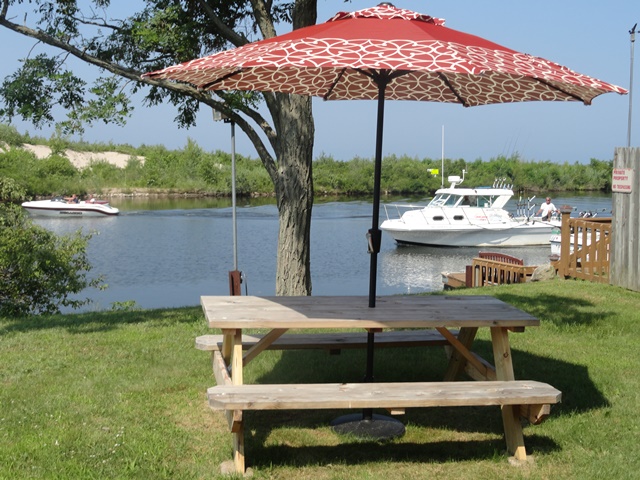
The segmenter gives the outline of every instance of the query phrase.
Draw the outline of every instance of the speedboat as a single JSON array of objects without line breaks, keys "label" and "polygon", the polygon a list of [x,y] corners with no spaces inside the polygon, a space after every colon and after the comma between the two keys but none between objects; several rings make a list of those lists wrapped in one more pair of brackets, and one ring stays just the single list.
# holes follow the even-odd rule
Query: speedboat
[{"label": "speedboat", "polygon": [[61,217],[90,217],[113,216],[119,214],[119,209],[111,206],[108,202],[99,200],[85,201],[81,201],[77,203],[68,203],[63,197],[56,197],[48,200],[42,200],[23,202],[22,207],[26,209],[31,215]]},{"label": "speedboat", "polygon": [[[554,217],[548,222],[530,214],[535,205],[530,202],[536,197],[529,198],[525,203],[518,203],[515,214],[504,209],[513,195],[513,186],[506,183],[506,179],[497,179],[491,187],[463,188],[458,187],[464,180],[464,169],[463,177],[449,176],[450,187],[438,189],[433,199],[425,206],[384,204],[387,218],[379,227],[399,244],[451,247],[503,247],[548,245],[554,227],[560,227],[561,223],[560,218]],[[390,218],[390,210],[395,213],[398,218]]]}]

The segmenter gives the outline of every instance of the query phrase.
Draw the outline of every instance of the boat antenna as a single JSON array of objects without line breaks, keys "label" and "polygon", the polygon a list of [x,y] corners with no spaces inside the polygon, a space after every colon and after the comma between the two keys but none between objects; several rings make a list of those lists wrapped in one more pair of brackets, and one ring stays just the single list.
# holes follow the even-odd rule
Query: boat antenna
[{"label": "boat antenna", "polygon": [[442,129],[441,150],[441,188],[444,188],[444,134],[445,136],[444,129],[444,125],[442,125]]}]

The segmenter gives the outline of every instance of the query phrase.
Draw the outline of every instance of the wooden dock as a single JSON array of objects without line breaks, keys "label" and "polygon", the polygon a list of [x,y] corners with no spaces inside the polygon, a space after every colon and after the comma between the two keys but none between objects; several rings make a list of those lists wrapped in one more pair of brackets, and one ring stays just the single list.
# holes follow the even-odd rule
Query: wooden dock
[{"label": "wooden dock", "polygon": [[472,265],[467,265],[465,272],[442,272],[443,289],[447,290],[465,287],[469,288],[490,285],[494,285],[516,283],[523,283],[531,276],[536,267],[534,266],[525,266],[522,259],[509,255],[496,252],[480,252],[472,261]]}]

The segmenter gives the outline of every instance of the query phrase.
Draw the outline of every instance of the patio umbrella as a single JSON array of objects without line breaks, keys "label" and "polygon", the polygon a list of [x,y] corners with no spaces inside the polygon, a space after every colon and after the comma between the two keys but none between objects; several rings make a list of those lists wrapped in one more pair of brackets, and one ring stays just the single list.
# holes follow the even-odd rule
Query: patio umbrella
[{"label": "patio umbrella", "polygon": [[[379,228],[380,184],[385,99],[457,103],[467,107],[490,104],[530,101],[580,101],[587,105],[598,95],[609,92],[626,93],[624,89],[578,73],[548,60],[515,51],[479,37],[444,27],[444,20],[382,3],[375,7],[352,12],[340,12],[326,22],[173,66],[143,76],[155,79],[170,79],[191,84],[205,90],[250,90],[280,92],[316,96],[329,100],[365,99],[377,100],[377,110],[372,227],[368,232],[370,253],[369,306],[375,308],[376,294],[377,256],[380,249],[381,235]],[[372,378],[373,334],[369,334],[367,378]]]}]

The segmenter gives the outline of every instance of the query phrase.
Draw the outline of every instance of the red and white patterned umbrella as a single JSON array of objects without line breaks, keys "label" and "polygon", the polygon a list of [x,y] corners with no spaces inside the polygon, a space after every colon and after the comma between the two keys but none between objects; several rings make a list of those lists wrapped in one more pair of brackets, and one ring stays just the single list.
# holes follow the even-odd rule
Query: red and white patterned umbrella
[{"label": "red and white patterned umbrella", "polygon": [[588,106],[597,95],[609,92],[626,93],[624,89],[573,71],[548,60],[515,51],[481,38],[445,27],[443,20],[383,3],[378,6],[349,13],[340,12],[325,23],[298,29],[289,33],[145,74],[147,78],[172,80],[189,83],[205,90],[249,90],[279,92],[316,96],[329,100],[352,99],[378,99],[378,124],[376,146],[373,208],[371,269],[369,299],[370,306],[375,306],[375,281],[381,234],[379,229],[380,171],[382,152],[382,137],[385,99],[457,103],[467,106],[530,101],[581,101]]},{"label": "red and white patterned umbrella", "polygon": [[515,51],[481,38],[445,27],[443,20],[384,4],[375,7],[348,13],[342,11],[326,22],[187,62],[144,75],[150,78],[171,79],[188,83],[207,90],[243,90],[274,91],[321,97],[328,100],[378,98],[380,81],[386,81],[385,99],[412,100],[457,103],[467,106],[527,101],[581,101],[588,105],[598,95],[609,92],[626,93],[624,89],[573,71],[548,60]]}]

